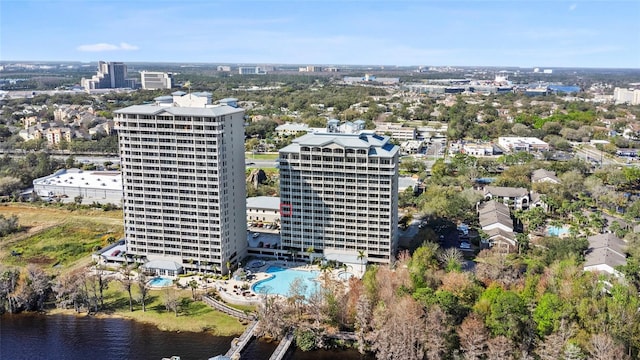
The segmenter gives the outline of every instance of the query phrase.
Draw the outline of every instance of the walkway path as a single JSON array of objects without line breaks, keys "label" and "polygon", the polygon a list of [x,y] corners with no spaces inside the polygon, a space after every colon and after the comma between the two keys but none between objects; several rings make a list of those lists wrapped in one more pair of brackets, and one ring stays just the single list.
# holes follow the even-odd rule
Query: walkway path
[{"label": "walkway path", "polygon": [[255,321],[256,319],[255,315],[250,313],[248,314],[244,312],[237,309],[231,307],[227,305],[208,296],[203,296],[203,301],[208,305],[216,309],[229,315],[237,318],[242,320],[251,321]]},{"label": "walkway path", "polygon": [[281,341],[269,359],[270,360],[279,360],[283,359],[284,356],[293,342],[293,331],[289,331]]},{"label": "walkway path", "polygon": [[242,335],[238,338],[233,340],[231,346],[230,350],[224,355],[232,359],[240,358],[240,354],[244,348],[254,336],[254,331],[260,321],[255,321],[250,324]]}]

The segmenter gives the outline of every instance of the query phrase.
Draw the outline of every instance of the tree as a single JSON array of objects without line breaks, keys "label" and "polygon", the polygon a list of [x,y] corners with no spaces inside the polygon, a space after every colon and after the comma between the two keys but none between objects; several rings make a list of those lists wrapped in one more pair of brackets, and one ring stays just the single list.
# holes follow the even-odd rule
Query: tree
[{"label": "tree", "polygon": [[541,298],[533,313],[533,319],[537,325],[537,331],[539,335],[543,337],[549,334],[558,328],[560,321],[564,316],[563,309],[563,302],[556,294],[547,292]]},{"label": "tree", "polygon": [[488,333],[480,317],[477,314],[473,313],[466,317],[460,326],[457,330],[458,338],[459,336],[460,347],[463,353],[463,358],[466,360],[478,360],[484,358],[487,353],[487,341],[489,337]]},{"label": "tree", "polygon": [[560,359],[565,345],[569,339],[573,334],[573,329],[570,325],[563,321],[557,331],[556,331],[545,337],[543,341],[538,343],[535,349],[535,353],[539,356],[541,360],[555,360]]},{"label": "tree", "polygon": [[130,312],[133,312],[133,305],[132,286],[134,282],[132,273],[130,268],[128,264],[124,264],[120,269],[121,276],[118,280],[121,284],[124,290],[127,292],[129,300],[129,306]]},{"label": "tree", "polygon": [[148,299],[150,289],[149,288],[147,282],[147,278],[143,271],[138,274],[137,285],[138,283],[139,293],[137,299],[140,304],[141,304],[143,312],[146,312],[146,303]]},{"label": "tree", "polygon": [[357,341],[358,351],[363,355],[369,347],[368,336],[372,330],[371,323],[372,323],[373,313],[372,305],[367,295],[363,293],[358,297],[356,305],[355,332]]},{"label": "tree", "polygon": [[192,295],[193,300],[196,300],[196,290],[197,290],[199,285],[197,281],[194,279],[192,279],[188,284],[191,289]]},{"label": "tree", "polygon": [[581,360],[585,358],[581,348],[575,343],[573,342],[569,342],[565,345],[563,356],[564,354],[564,360]]},{"label": "tree", "polygon": [[373,322],[374,326],[372,347],[377,353],[377,358],[388,359],[398,359],[419,360],[424,357],[426,336],[426,329],[423,308],[409,296],[401,296],[383,306],[376,308]]},{"label": "tree", "polygon": [[487,326],[491,331],[494,336],[502,335],[514,341],[519,341],[522,337],[524,329],[524,325],[527,321],[528,317],[528,312],[525,303],[517,294],[512,291],[506,290],[496,286],[490,286],[482,295],[475,307],[484,318]]},{"label": "tree", "polygon": [[487,360],[505,360],[510,358],[514,354],[515,350],[513,342],[504,336],[499,336],[490,339],[487,344],[488,346],[487,356]]},{"label": "tree", "polygon": [[367,257],[364,251],[362,250],[358,250],[358,254],[357,258],[361,263],[361,272],[364,273],[364,261]]},{"label": "tree", "polygon": [[[94,268],[94,274],[90,277],[90,281],[94,284],[91,285],[94,290],[94,297],[96,301],[96,311],[104,308],[104,292],[108,287],[110,280],[107,276],[105,270],[101,265],[97,264]],[[97,306],[99,303],[99,309]]]},{"label": "tree", "polygon": [[441,359],[443,354],[447,351],[447,337],[450,330],[450,326],[447,321],[447,316],[438,305],[428,308],[425,320],[426,325],[425,338],[425,342],[424,344],[426,357],[430,360]]},{"label": "tree", "polygon": [[447,271],[462,271],[462,266],[464,259],[462,252],[457,248],[447,248],[438,254],[438,258],[444,266]]},{"label": "tree", "polygon": [[627,358],[624,351],[624,347],[616,343],[611,336],[606,333],[602,333],[600,334],[593,334],[590,339],[588,346],[589,351],[592,360],[621,360]]},{"label": "tree", "polygon": [[258,326],[256,329],[256,335],[261,336],[267,335],[275,339],[282,339],[290,327],[290,325],[286,320],[284,315],[285,311],[283,302],[284,300],[278,297],[263,295],[263,300],[261,304],[258,308],[258,317],[260,321]]},{"label": "tree", "polygon": [[64,309],[72,305],[75,311],[79,313],[83,306],[88,306],[88,294],[84,285],[87,279],[87,275],[84,269],[78,269],[57,278],[53,286],[53,290],[56,296],[56,302],[57,306]]},{"label": "tree", "polygon": [[20,272],[16,269],[10,268],[6,268],[0,265],[0,313],[4,313],[6,310],[10,313],[14,313],[13,304],[11,300],[11,297],[17,285],[20,276]]},{"label": "tree", "polygon": [[49,276],[39,267],[33,264],[29,264],[26,269],[26,274],[28,285],[30,289],[31,296],[28,300],[28,310],[36,310],[40,311],[43,310],[45,301],[48,297],[51,290],[51,281]]},{"label": "tree", "polygon": [[176,317],[178,316],[178,310],[179,300],[176,292],[175,289],[171,288],[166,288],[165,291],[163,299],[164,305],[168,312],[169,311],[173,311]]}]

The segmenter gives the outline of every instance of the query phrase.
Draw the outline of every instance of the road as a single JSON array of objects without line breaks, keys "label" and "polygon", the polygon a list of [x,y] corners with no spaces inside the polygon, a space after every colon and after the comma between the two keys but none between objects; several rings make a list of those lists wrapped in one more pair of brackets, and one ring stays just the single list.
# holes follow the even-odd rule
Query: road
[{"label": "road", "polygon": [[596,165],[624,165],[614,159],[607,157],[605,153],[595,148],[588,146],[584,145],[580,148],[575,148],[576,152],[576,157]]}]

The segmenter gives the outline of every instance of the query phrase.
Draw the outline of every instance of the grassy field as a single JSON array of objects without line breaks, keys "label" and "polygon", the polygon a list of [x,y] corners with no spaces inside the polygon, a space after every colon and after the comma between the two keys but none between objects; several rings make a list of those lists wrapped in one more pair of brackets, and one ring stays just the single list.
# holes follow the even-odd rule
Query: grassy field
[{"label": "grassy field", "polygon": [[274,153],[264,154],[263,153],[257,154],[253,154],[249,152],[250,153],[245,153],[245,157],[246,161],[250,161],[251,159],[264,160],[274,160],[278,159],[279,155],[278,153]]},{"label": "grassy field", "polygon": [[143,312],[140,304],[134,301],[134,312],[129,311],[128,295],[116,282],[112,282],[105,294],[105,315],[114,316],[152,324],[164,331],[176,331],[209,332],[214,335],[229,336],[241,334],[246,326],[236,319],[213,309],[201,301],[192,301],[190,290],[168,290],[177,292],[177,296],[181,298],[181,304],[177,318],[174,312],[165,310],[164,300],[167,290],[154,290],[150,292],[150,298],[147,304],[145,313]]},{"label": "grassy field", "polygon": [[[55,269],[67,269],[88,264],[90,260],[89,255],[99,246],[106,246],[110,237],[120,239],[123,235],[122,211],[105,211],[94,209],[83,209],[71,211],[60,207],[17,203],[0,204],[0,215],[7,217],[16,215],[23,231],[0,238],[0,262],[5,265],[24,266],[30,263],[38,264],[44,269],[48,271]],[[13,257],[12,251],[22,255]]]}]

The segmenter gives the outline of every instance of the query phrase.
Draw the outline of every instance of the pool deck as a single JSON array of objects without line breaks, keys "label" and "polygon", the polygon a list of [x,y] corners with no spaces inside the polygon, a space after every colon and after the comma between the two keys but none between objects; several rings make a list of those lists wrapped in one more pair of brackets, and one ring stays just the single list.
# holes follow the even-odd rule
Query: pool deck
[{"label": "pool deck", "polygon": [[[251,272],[252,278],[246,281],[232,279],[224,280],[205,279],[201,276],[197,275],[179,278],[179,284],[184,287],[188,287],[189,282],[195,279],[198,283],[200,289],[215,289],[224,301],[231,303],[246,305],[256,305],[262,301],[262,294],[258,294],[253,291],[252,286],[256,283],[274,276],[265,271],[270,267],[274,266],[303,271],[321,271],[317,265],[313,265],[303,262],[277,261],[265,260],[261,266],[250,266],[253,262],[249,262],[249,267],[244,269]],[[331,274],[334,279],[345,281],[337,275],[345,270],[343,268],[333,269]],[[358,277],[359,272],[354,269],[349,269],[348,271]],[[248,290],[242,290],[243,286],[248,286]]]}]

